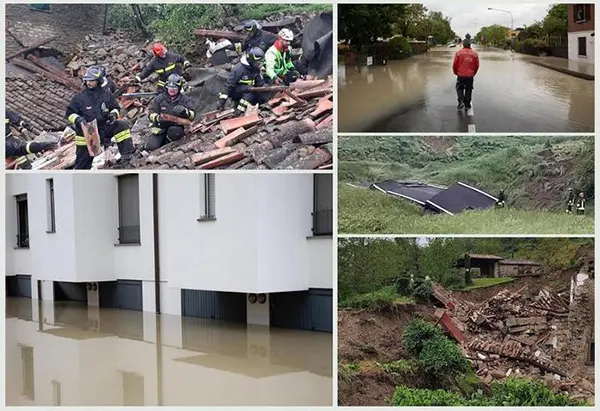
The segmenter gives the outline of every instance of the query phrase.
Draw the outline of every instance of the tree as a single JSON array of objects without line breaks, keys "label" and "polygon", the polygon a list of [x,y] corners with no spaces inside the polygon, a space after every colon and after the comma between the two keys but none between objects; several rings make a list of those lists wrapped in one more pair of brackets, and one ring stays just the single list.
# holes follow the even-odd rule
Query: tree
[{"label": "tree", "polygon": [[452,288],[459,288],[464,285],[463,280],[459,270],[455,265],[457,261],[464,252],[464,248],[461,244],[460,240],[449,238],[435,238],[421,251],[420,267],[422,276],[427,276],[433,281]]},{"label": "tree", "polygon": [[390,5],[370,4],[343,4],[338,7],[339,15],[338,19],[339,29],[339,37],[341,40],[348,41],[357,48],[371,44],[379,37],[387,38],[393,35],[393,24],[404,19],[406,14],[407,4],[394,4]]},{"label": "tree", "polygon": [[406,10],[405,18],[399,22],[395,24],[395,31],[405,37],[420,38],[423,34],[418,32],[417,29],[426,19],[428,10],[423,4],[409,4]]},{"label": "tree", "polygon": [[568,15],[567,4],[554,4],[549,10],[543,21],[543,25],[544,31],[546,35],[555,36],[566,36],[568,29]]}]

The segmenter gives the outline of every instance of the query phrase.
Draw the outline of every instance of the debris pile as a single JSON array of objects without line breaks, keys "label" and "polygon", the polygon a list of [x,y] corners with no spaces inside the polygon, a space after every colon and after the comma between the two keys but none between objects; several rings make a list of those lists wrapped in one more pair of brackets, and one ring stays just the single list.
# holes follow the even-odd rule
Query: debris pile
[{"label": "debris pile", "polygon": [[480,376],[485,383],[515,375],[544,379],[555,392],[568,392],[570,397],[576,399],[594,399],[593,374],[585,370],[585,366],[577,368],[576,363],[585,364],[585,343],[581,343],[578,348],[580,352],[575,356],[569,351],[570,358],[564,358],[565,349],[572,345],[569,335],[576,331],[578,339],[590,338],[593,327],[593,315],[587,323],[573,318],[570,310],[576,310],[587,297],[587,293],[580,293],[580,298],[569,305],[569,292],[556,293],[547,286],[535,291],[525,287],[515,292],[504,290],[481,303],[476,304],[451,297],[451,293],[436,285],[433,296],[445,305],[446,309],[437,311],[436,315],[444,329],[461,344],[466,356],[472,360],[476,374]]}]

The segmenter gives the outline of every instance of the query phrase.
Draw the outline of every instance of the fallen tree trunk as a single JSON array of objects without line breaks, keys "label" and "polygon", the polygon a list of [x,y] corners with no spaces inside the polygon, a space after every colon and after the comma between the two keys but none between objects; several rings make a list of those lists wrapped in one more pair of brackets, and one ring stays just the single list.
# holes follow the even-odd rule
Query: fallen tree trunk
[{"label": "fallen tree trunk", "polygon": [[229,40],[242,40],[246,38],[245,34],[229,31],[209,30],[200,28],[195,30],[194,31],[194,35],[198,37],[213,38],[221,39],[221,38]]},{"label": "fallen tree trunk", "polygon": [[163,113],[159,116],[166,121],[176,123],[185,127],[186,126],[192,126],[193,124],[191,121],[183,118],[172,115],[165,113]]}]

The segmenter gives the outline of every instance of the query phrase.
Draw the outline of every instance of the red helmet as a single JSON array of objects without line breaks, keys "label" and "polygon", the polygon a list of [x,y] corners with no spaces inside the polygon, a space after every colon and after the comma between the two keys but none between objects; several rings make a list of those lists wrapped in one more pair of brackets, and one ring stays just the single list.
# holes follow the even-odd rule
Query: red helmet
[{"label": "red helmet", "polygon": [[161,43],[155,43],[152,48],[154,55],[158,56],[159,57],[164,57],[164,56],[166,52],[167,51],[165,46]]}]

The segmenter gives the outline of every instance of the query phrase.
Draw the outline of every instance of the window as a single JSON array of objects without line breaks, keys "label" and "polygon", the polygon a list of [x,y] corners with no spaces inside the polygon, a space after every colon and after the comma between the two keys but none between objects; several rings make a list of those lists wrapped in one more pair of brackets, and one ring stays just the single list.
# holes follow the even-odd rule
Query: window
[{"label": "window", "polygon": [[316,174],[314,177],[314,200],[313,223],[312,231],[314,236],[328,235],[332,235],[333,231],[333,193],[332,174]]},{"label": "window", "polygon": [[51,178],[46,180],[47,207],[47,233],[56,233],[55,216],[55,205],[54,188],[53,179]]},{"label": "window", "polygon": [[577,23],[581,23],[585,22],[589,20],[591,15],[591,5],[589,4],[575,4],[574,7],[574,21]]},{"label": "window", "polygon": [[119,213],[119,244],[138,244],[141,242],[140,237],[140,224],[139,201],[139,177],[137,173],[118,176],[118,191]]},{"label": "window", "polygon": [[17,236],[17,246],[20,248],[29,248],[29,239],[28,216],[28,209],[27,194],[24,194],[16,196],[17,208],[17,223],[18,227]]},{"label": "window", "polygon": [[206,174],[203,176],[204,180],[203,189],[201,194],[202,214],[198,221],[209,221],[216,220],[215,199],[215,174]]},{"label": "window", "polygon": [[21,346],[21,353],[23,376],[23,382],[22,395],[33,401],[35,400],[34,379],[34,368],[33,347],[25,346]]},{"label": "window", "polygon": [[52,381],[53,397],[53,406],[60,406],[62,405],[61,392],[61,385],[60,383],[56,381]]},{"label": "window", "polygon": [[587,44],[586,37],[578,37],[578,55],[581,56],[587,56],[586,48]]},{"label": "window", "polygon": [[594,353],[595,348],[595,344],[593,340],[588,344],[587,363],[587,364],[592,365],[595,363],[595,351]]}]

